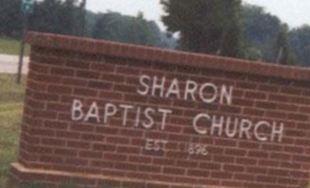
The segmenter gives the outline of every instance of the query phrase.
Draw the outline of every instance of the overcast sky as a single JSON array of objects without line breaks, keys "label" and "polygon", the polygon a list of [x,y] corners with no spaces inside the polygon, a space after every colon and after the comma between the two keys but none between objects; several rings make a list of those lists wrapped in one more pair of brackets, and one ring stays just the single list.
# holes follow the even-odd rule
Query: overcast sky
[{"label": "overcast sky", "polygon": [[[97,12],[105,12],[108,10],[120,12],[126,15],[137,15],[138,11],[142,11],[146,19],[151,20],[155,20],[159,24],[161,28],[164,28],[163,24],[160,22],[160,18],[163,13],[162,7],[159,2],[161,0],[87,0],[87,9]],[[281,20],[289,24],[290,27],[296,27],[300,26],[304,24],[310,24],[310,0],[242,0],[245,2],[258,5],[265,7],[266,11],[278,16]]]}]

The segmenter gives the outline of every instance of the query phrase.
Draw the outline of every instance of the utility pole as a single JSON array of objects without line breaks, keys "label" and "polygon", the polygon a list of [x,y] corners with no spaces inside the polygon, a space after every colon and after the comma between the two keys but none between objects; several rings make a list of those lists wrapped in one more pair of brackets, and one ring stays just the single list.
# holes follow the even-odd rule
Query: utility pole
[{"label": "utility pole", "polygon": [[22,3],[21,10],[23,14],[23,28],[21,41],[20,48],[19,61],[18,66],[17,81],[16,79],[17,84],[20,84],[21,80],[22,70],[24,53],[25,45],[25,37],[28,30],[29,21],[29,17],[30,15],[33,11],[34,0],[23,0]]},{"label": "utility pole", "polygon": [[82,0],[81,5],[80,3],[81,13],[81,17],[82,21],[80,36],[85,36],[86,32],[86,2],[87,4],[86,0]]}]

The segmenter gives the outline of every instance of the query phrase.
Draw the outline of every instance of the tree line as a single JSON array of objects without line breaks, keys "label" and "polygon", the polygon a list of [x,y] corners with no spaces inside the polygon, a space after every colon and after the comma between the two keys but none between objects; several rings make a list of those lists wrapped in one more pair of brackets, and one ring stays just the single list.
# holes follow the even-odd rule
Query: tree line
[{"label": "tree line", "polygon": [[262,7],[246,4],[242,4],[240,0],[197,0],[193,1],[183,0],[160,0],[164,7],[166,14],[163,18],[163,22],[168,26],[168,31],[180,33],[179,47],[182,49],[197,52],[254,60],[259,60],[290,65],[295,64],[306,65],[310,65],[310,61],[307,57],[309,45],[309,38],[305,39],[310,33],[307,34],[310,27],[306,25],[301,27],[290,30],[288,26],[277,17],[265,12]]},{"label": "tree line", "polygon": [[[149,21],[145,19],[142,13],[138,13],[137,16],[126,16],[116,12],[98,13],[94,13],[88,10],[85,15],[82,8],[81,2],[77,0],[45,0],[35,2],[33,13],[29,16],[29,29],[34,31],[54,33],[79,36],[83,35],[89,37],[100,39],[104,39],[116,41],[169,48],[174,48],[176,45],[176,39],[161,31],[157,24],[153,21]],[[23,15],[20,10],[21,4],[21,0],[0,0],[1,7],[0,8],[0,36],[15,38],[20,38],[23,23]],[[83,23],[83,19],[86,19],[86,31],[84,31]]]},{"label": "tree line", "polygon": [[[158,25],[153,21],[146,20],[141,12],[134,16],[127,16],[116,12],[98,13],[87,11],[85,15],[82,8],[81,2],[76,0],[44,0],[42,1],[36,1],[33,13],[30,17],[30,29],[35,31],[55,33],[80,36],[81,35],[98,39],[102,39],[167,48],[175,48],[188,51],[254,60],[266,61],[290,65],[297,64],[304,66],[310,65],[310,26],[306,25],[296,28],[291,29],[277,17],[266,12],[262,7],[246,4],[242,4],[240,0],[197,0],[193,1],[183,0],[160,0],[166,14],[162,17],[163,23],[167,26],[167,31],[161,31]],[[0,36],[4,37],[21,38],[23,16],[20,10],[21,4],[21,0],[0,0]],[[86,20],[86,31],[84,31],[83,23],[84,15]]]}]

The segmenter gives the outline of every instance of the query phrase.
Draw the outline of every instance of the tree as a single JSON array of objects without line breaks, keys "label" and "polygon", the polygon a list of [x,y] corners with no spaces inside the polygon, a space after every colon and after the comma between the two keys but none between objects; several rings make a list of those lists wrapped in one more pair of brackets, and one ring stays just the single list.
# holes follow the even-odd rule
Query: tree
[{"label": "tree", "polygon": [[77,4],[77,0],[67,0],[63,1],[59,0],[45,0],[41,2],[36,2],[33,15],[30,17],[31,23],[31,29],[36,31],[45,32],[64,34],[71,35],[78,35],[80,30],[79,29],[82,20],[78,18],[80,14],[80,9]]},{"label": "tree", "polygon": [[87,37],[92,37],[93,31],[94,28],[98,18],[99,17],[102,15],[99,13],[98,14],[91,11],[89,11],[87,10],[85,14],[86,14],[85,17],[85,32]]},{"label": "tree", "polygon": [[310,66],[310,27],[309,25],[305,25],[299,28],[296,28],[290,31],[289,36],[289,43],[293,51],[296,55],[297,61],[301,64],[306,66]]},{"label": "tree", "polygon": [[[35,31],[56,33],[63,34],[73,35],[77,35],[81,25],[82,19],[80,19],[81,11],[79,6],[77,0],[45,0],[43,1],[36,1],[34,5],[34,11],[30,18],[30,29]],[[21,37],[23,22],[23,16],[21,12],[21,0],[0,0],[0,22],[3,24],[0,24],[0,35],[10,37],[17,38]]]},{"label": "tree", "polygon": [[274,62],[279,63],[277,64],[291,65],[296,64],[295,56],[293,54],[290,48],[288,38],[288,27],[287,25],[283,25],[281,31],[279,32],[274,45],[274,58],[275,56]]},{"label": "tree", "polygon": [[142,13],[138,13],[137,17],[131,16],[125,16],[115,12],[110,12],[99,15],[94,27],[92,34],[93,38],[110,40],[115,41],[138,44],[155,46],[162,47],[167,47],[171,44],[165,44],[171,41],[164,37],[163,36],[157,24],[153,21],[147,21],[144,17]]},{"label": "tree", "polygon": [[269,61],[275,61],[275,57],[274,46],[275,40],[280,32],[283,24],[281,22],[279,18],[270,14],[265,12],[263,8],[258,6],[246,4],[242,8],[242,16],[243,34],[242,32],[243,40],[243,44],[245,47],[244,53],[244,57],[249,59]]},{"label": "tree", "polygon": [[21,37],[22,29],[22,25],[23,17],[20,9],[21,5],[21,1],[19,0],[0,0],[0,27],[0,37],[1,35],[3,36],[17,38]]},{"label": "tree", "polygon": [[193,1],[185,0],[161,0],[161,2],[167,15],[162,17],[163,23],[167,26],[169,31],[174,32],[180,32],[180,48],[185,50],[204,53],[208,53],[235,57],[239,56],[241,48],[240,41],[240,34],[241,30],[240,21],[240,16],[241,0],[197,0]]}]

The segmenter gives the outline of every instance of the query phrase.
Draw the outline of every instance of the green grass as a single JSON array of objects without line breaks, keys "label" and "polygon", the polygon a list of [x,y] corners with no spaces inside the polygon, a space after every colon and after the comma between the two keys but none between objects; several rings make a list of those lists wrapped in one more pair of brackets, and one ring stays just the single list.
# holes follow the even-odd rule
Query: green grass
[{"label": "green grass", "polygon": [[[19,54],[20,50],[20,41],[14,39],[4,38],[0,38],[0,54],[4,54],[15,55]],[[30,49],[29,45],[27,44],[25,48],[25,55],[29,55]]]},{"label": "green grass", "polygon": [[23,104],[24,88],[24,83],[20,85],[15,84],[15,77],[11,75],[5,74],[1,74],[0,77],[0,187],[5,188],[6,183],[8,174],[10,167],[10,163],[16,161],[17,152],[21,118]]}]

